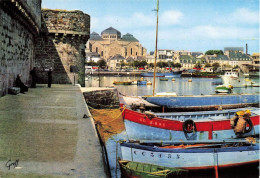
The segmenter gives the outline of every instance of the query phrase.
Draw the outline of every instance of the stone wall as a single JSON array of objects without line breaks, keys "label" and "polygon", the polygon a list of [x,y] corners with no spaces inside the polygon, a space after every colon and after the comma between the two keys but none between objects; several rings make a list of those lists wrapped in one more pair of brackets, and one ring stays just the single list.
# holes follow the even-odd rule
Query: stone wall
[{"label": "stone wall", "polygon": [[77,66],[78,70],[78,74],[76,74],[76,78],[81,85],[85,87],[85,70],[84,66],[85,52],[85,44],[89,38],[90,28],[90,16],[80,11],[53,10],[47,9],[42,9],[42,28],[40,36],[36,41],[36,65],[39,70],[40,80],[39,82],[43,83],[47,83],[46,79],[47,74],[46,70],[52,67],[53,69],[53,83],[73,83],[74,79],[74,73],[70,71],[71,66]]},{"label": "stone wall", "polygon": [[16,78],[17,74],[21,74],[23,76],[21,78],[24,83],[28,84],[30,79],[29,72],[34,65],[35,55],[35,46],[34,42],[39,32],[41,20],[39,16],[41,12],[41,0],[0,0],[0,65],[0,96],[7,94],[8,88],[12,87]]},{"label": "stone wall", "polygon": [[117,93],[118,93],[116,88],[108,88],[106,89],[90,91],[85,91],[84,90],[83,95],[88,106],[89,106],[96,109],[115,109],[119,108],[119,99]]}]

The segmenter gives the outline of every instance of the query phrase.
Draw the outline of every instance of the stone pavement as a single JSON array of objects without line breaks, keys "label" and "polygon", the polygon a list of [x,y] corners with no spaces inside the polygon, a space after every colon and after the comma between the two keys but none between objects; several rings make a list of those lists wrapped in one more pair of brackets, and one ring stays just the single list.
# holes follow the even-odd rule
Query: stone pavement
[{"label": "stone pavement", "polygon": [[[53,84],[51,88],[47,88],[46,85],[37,85],[37,88],[30,88],[28,93],[16,95],[7,95],[0,98],[0,177],[36,177],[40,176],[45,177],[96,177],[98,178],[107,177],[105,173],[100,144],[94,126],[92,119],[88,118],[83,118],[84,114],[90,115],[81,91],[80,86],[64,85],[57,85]],[[19,163],[15,169],[11,163]],[[8,165],[11,165],[9,170]]]}]

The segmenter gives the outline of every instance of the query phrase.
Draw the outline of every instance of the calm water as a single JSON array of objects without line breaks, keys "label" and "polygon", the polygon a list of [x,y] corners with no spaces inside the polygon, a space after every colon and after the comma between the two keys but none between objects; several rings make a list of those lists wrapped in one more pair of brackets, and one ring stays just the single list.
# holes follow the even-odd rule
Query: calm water
[{"label": "calm water", "polygon": [[[210,79],[210,78],[175,78],[174,82],[170,77],[168,81],[160,81],[158,76],[156,79],[156,87],[155,92],[175,92],[179,95],[193,95],[210,94],[214,94],[216,85],[213,84],[222,82],[222,78]],[[137,96],[150,95],[152,94],[153,86],[151,85],[113,85],[113,81],[124,81],[137,80],[141,77],[116,77],[100,76],[100,83],[97,76],[91,76],[88,78],[86,78],[86,87],[90,87],[107,86],[113,86],[117,88],[119,92],[131,96]],[[239,88],[234,88],[232,93],[252,93],[259,92],[259,87],[243,87]],[[259,83],[259,79],[250,79],[256,83]],[[153,78],[149,77],[146,77],[147,80],[153,82]],[[240,78],[241,87],[245,78]],[[189,79],[193,82],[188,82]]]},{"label": "calm water", "polygon": [[[201,78],[175,78],[175,81],[172,81],[170,77],[168,81],[160,81],[159,78],[156,78],[156,88],[155,92],[175,92],[179,95],[191,95],[210,94],[214,94],[216,85],[213,84],[222,82],[222,78],[213,79]],[[97,76],[91,76],[86,78],[86,87],[97,87],[100,85],[101,87],[108,86],[113,86],[117,88],[119,92],[131,96],[137,96],[150,95],[152,94],[153,86],[151,85],[139,85],[141,86],[133,85],[113,85],[113,81],[124,81],[137,80],[141,77],[116,77],[100,76],[100,83]],[[127,134],[124,130],[122,133],[112,136],[106,143],[106,148],[107,148],[111,174],[113,178],[117,178],[121,176],[119,166],[117,162],[117,158],[121,156],[120,145],[115,141],[122,140],[127,140]],[[246,168],[245,170],[235,169],[230,169],[219,171],[219,177],[232,178],[236,177],[237,178],[254,178],[259,176],[259,170],[255,168],[254,169]],[[259,87],[250,87],[244,88],[234,88],[232,93],[252,93],[259,92]],[[193,178],[198,177],[209,178],[215,176],[214,171],[210,171],[206,172],[200,172],[190,173],[188,177],[192,177]],[[146,77],[147,80],[153,82],[153,78]],[[259,83],[259,79],[252,79],[255,83]],[[240,78],[242,84],[245,78]],[[192,79],[192,82],[188,82],[189,79]]]}]

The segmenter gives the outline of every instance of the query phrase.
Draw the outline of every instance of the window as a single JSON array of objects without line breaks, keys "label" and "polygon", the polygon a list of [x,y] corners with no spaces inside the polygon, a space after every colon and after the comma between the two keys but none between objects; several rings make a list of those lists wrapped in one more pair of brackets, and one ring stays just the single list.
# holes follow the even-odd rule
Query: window
[{"label": "window", "polygon": [[131,50],[130,54],[132,55],[133,49],[132,51],[132,47]]},{"label": "window", "polygon": [[98,47],[96,47],[96,51],[98,54]]},{"label": "window", "polygon": [[103,51],[101,51],[101,56],[103,56]]}]

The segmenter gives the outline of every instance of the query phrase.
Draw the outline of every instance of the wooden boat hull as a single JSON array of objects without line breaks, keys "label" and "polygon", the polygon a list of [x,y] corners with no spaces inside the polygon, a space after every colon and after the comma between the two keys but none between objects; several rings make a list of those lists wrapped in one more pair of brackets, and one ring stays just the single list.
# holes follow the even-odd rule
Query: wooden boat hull
[{"label": "wooden boat hull", "polygon": [[174,149],[143,145],[131,143],[121,143],[122,159],[127,160],[138,162],[145,163],[174,168],[180,168],[189,170],[193,170],[212,169],[217,166],[218,168],[222,168],[239,166],[243,166],[251,164],[259,164],[259,145],[243,146],[233,147],[211,148],[202,148],[204,149],[196,148],[188,149],[178,148]]},{"label": "wooden boat hull", "polygon": [[187,175],[188,171],[183,169],[180,169],[165,167],[149,164],[142,163],[129,161],[121,160],[119,160],[119,163],[121,171],[121,177],[128,178],[146,178],[173,177],[182,177],[186,175]]},{"label": "wooden boat hull", "polygon": [[[132,140],[174,140],[178,139],[189,140],[196,140],[219,139],[224,139],[250,136],[259,134],[260,127],[259,126],[259,108],[254,108],[256,109],[251,109],[252,115],[251,120],[253,125],[253,129],[247,133],[240,134],[236,134],[232,128],[230,124],[230,120],[239,109],[228,110],[220,111],[208,111],[192,113],[182,113],[170,114],[164,113],[158,114],[154,117],[150,117],[145,114],[128,109],[125,109],[122,115],[124,119],[125,128],[129,139]],[[194,120],[195,125],[196,129],[191,133],[184,132],[183,127],[184,123],[188,120]]]},{"label": "wooden boat hull", "polygon": [[220,108],[225,109],[253,106],[259,106],[259,94],[241,94],[239,95],[235,94],[231,94],[229,95],[208,95],[186,96],[160,96],[162,97],[154,96],[144,96],[143,98],[147,100],[147,101],[156,105],[171,109],[180,110],[191,110],[195,111],[204,110],[215,110]]},{"label": "wooden boat hull", "polygon": [[132,82],[118,82],[116,81],[112,83],[115,85],[132,85]]}]

